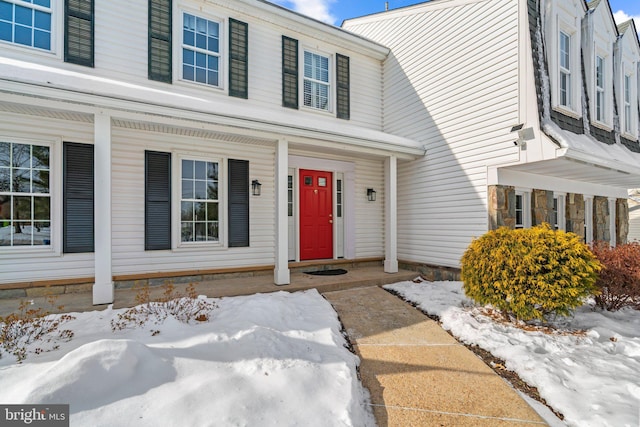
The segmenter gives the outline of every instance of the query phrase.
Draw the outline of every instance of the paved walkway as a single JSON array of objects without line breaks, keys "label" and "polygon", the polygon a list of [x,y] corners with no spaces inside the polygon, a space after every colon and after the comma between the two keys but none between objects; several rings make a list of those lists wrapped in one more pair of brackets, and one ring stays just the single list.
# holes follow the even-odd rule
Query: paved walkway
[{"label": "paved walkway", "polygon": [[370,392],[373,409],[379,427],[439,426],[474,427],[538,426],[546,424],[528,404],[501,378],[468,349],[456,341],[437,324],[408,304],[378,287],[369,287],[323,293],[325,297],[333,304],[361,360],[360,369],[363,383]]}]

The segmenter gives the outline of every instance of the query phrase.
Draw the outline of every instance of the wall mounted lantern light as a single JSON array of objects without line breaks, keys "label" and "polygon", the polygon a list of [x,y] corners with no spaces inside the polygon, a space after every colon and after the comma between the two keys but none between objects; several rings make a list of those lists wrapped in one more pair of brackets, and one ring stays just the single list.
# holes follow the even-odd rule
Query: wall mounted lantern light
[{"label": "wall mounted lantern light", "polygon": [[376,192],[374,189],[370,188],[368,188],[367,191],[367,195],[368,201],[374,202],[375,200],[376,202]]},{"label": "wall mounted lantern light", "polygon": [[262,185],[257,179],[252,181],[252,192],[253,196],[260,196],[261,194],[261,185]]}]

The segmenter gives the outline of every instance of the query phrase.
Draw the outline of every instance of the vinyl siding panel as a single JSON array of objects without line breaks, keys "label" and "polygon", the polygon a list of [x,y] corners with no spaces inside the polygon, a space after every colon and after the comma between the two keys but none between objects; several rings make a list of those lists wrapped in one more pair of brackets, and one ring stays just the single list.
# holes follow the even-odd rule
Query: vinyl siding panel
[{"label": "vinyl siding panel", "polygon": [[[274,148],[259,145],[234,143],[217,140],[114,127],[112,132],[113,148],[113,275],[238,267],[243,267],[274,264],[275,237],[273,232],[275,224],[274,167]],[[191,158],[218,160],[221,167],[226,168],[226,158],[249,160],[249,179],[258,178],[263,185],[261,197],[250,196],[250,247],[230,248],[214,245],[175,247],[180,238],[174,234],[174,249],[161,251],[144,251],[144,154],[145,150],[172,152],[172,164],[179,165],[181,154]],[[176,175],[178,169],[173,167],[172,188],[179,189],[180,185]],[[220,203],[220,214],[223,219],[228,206],[225,200]],[[220,191],[226,192],[227,182],[224,173],[219,186]],[[179,193],[174,190],[171,204],[179,206]],[[227,224],[221,220],[221,233],[227,234]],[[175,227],[178,223],[179,217],[179,213],[172,215]]]},{"label": "vinyl siding panel", "polygon": [[[102,77],[112,80],[196,97],[200,99],[223,99],[227,102],[252,108],[282,109],[281,54],[281,36],[285,35],[299,40],[301,49],[307,47],[332,57],[332,72],[335,68],[335,53],[349,56],[351,63],[351,117],[349,123],[378,130],[382,129],[382,62],[355,49],[309,36],[303,32],[291,29],[290,23],[276,15],[257,17],[234,10],[237,6],[225,7],[228,2],[218,1],[184,1],[174,0],[173,37],[173,84],[148,80],[148,18],[147,1],[128,2],[124,0],[113,0],[104,2],[95,2],[95,68],[90,68],[64,63],[63,59],[54,55],[44,55],[28,49],[14,48],[1,52],[0,56],[5,56]],[[220,76],[222,88],[216,88],[181,80],[181,53],[182,29],[181,22],[183,10],[221,21],[221,56],[222,72]],[[228,95],[228,23],[229,17],[248,24],[248,99],[232,99]],[[296,116],[318,117],[337,121],[335,107],[331,113],[322,113],[302,108],[298,111],[287,110],[294,122]],[[332,76],[332,98],[335,102],[335,72]]]},{"label": "vinyl siding panel", "polygon": [[507,0],[459,1],[448,7],[435,3],[415,8],[414,13],[381,15],[376,23],[374,18],[346,21],[345,27],[391,48],[392,53],[384,65],[384,131],[415,139],[425,144],[426,157],[412,162],[401,162],[398,166],[398,250],[400,259],[459,268],[459,259],[472,239],[487,231],[487,166],[519,160],[519,150],[514,146],[510,128],[519,121],[518,98],[518,2]]},{"label": "vinyl siding panel", "polygon": [[93,143],[93,123],[88,122],[61,120],[31,115],[0,112],[0,139],[20,142],[53,143],[51,153],[51,190],[52,250],[45,251],[25,249],[15,251],[5,248],[0,248],[0,284],[18,282],[68,278],[90,277],[94,275],[94,253],[62,254],[62,141],[85,143]]}]

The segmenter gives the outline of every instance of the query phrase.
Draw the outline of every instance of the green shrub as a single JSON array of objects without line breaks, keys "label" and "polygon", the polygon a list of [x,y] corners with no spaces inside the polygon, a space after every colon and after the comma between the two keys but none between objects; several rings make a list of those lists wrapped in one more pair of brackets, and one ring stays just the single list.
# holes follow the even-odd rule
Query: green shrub
[{"label": "green shrub", "polygon": [[569,315],[572,309],[582,305],[584,298],[597,292],[596,282],[600,264],[586,245],[576,234],[552,230],[547,223],[533,228],[513,230],[504,228],[489,232],[473,241],[462,257],[462,278],[466,295],[480,304],[490,304],[496,308],[521,320],[544,319],[548,314]]},{"label": "green shrub", "polygon": [[603,266],[596,284],[602,292],[596,298],[596,304],[604,310],[615,311],[625,307],[631,307],[640,310],[640,243],[636,242],[618,245],[614,247],[605,242],[596,242],[593,246],[592,251]]}]

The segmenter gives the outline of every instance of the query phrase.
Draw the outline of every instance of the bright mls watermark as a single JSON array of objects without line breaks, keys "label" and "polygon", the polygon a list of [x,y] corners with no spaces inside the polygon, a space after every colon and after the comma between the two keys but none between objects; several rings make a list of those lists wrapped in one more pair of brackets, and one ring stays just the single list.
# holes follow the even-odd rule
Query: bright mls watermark
[{"label": "bright mls watermark", "polygon": [[10,427],[19,426],[56,427],[69,427],[69,404],[56,404],[54,405],[0,405],[0,425]]}]

